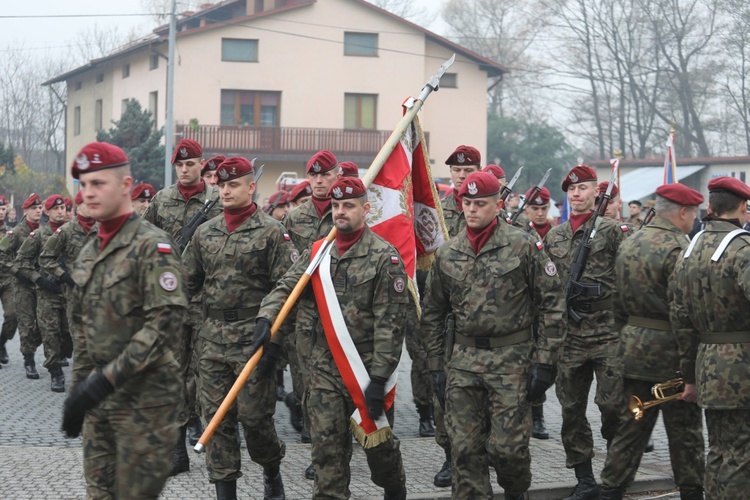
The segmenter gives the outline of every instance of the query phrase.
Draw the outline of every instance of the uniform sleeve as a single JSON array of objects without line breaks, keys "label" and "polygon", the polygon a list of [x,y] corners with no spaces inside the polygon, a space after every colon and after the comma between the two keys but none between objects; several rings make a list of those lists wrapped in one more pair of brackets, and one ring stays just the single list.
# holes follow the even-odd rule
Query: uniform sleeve
[{"label": "uniform sleeve", "polygon": [[8,231],[0,240],[0,269],[5,276],[11,276],[15,273],[14,259],[16,247],[16,240],[17,238],[12,231]]},{"label": "uniform sleeve", "polygon": [[58,229],[45,243],[39,256],[39,263],[42,271],[48,274],[53,275],[59,278],[65,274],[66,270],[60,262],[59,258],[65,248],[67,240],[67,231],[63,231]]},{"label": "uniform sleeve", "polygon": [[684,263],[685,261],[680,257],[677,262],[669,285],[668,296],[670,300],[670,323],[678,346],[680,361],[680,370],[686,383],[695,385],[696,377],[695,370],[697,353],[699,342],[699,333],[695,328],[689,316],[689,310],[691,306],[686,300],[685,291],[687,287],[687,274]]},{"label": "uniform sleeve", "polygon": [[538,363],[555,364],[557,351],[564,337],[565,327],[563,315],[566,310],[564,296],[559,274],[555,265],[545,251],[534,246],[531,249],[532,254],[530,287],[533,291],[535,305],[538,317],[536,343],[536,354]]},{"label": "uniform sleeve", "polygon": [[[305,250],[287,272],[281,278],[273,289],[262,301],[257,318],[264,318],[273,324],[277,316],[280,312],[286,300],[289,296],[309,264],[310,254],[310,250]],[[311,286],[308,282],[307,286]]]},{"label": "uniform sleeve", "polygon": [[142,216],[145,220],[158,227],[156,220],[156,216],[158,208],[158,198],[159,198],[158,194],[152,198],[151,202]]},{"label": "uniform sleeve", "polygon": [[71,318],[70,331],[74,348],[74,354],[72,368],[72,374],[71,387],[75,387],[80,382],[90,375],[95,366],[88,353],[87,343],[85,334],[83,330],[82,317],[82,306],[81,295],[82,291],[80,287],[75,287],[73,294],[73,303],[71,307]]},{"label": "uniform sleeve", "polygon": [[205,279],[205,273],[199,240],[200,242],[201,227],[199,226],[193,236],[182,257],[187,276],[187,283],[188,297],[191,299],[199,293],[203,286]]},{"label": "uniform sleeve", "polygon": [[[286,229],[279,223],[275,223],[277,225],[271,251],[267,253],[269,260],[267,264],[269,271],[269,278],[272,283],[277,283],[284,277],[287,272],[299,258],[299,253],[292,243]],[[292,334],[294,330],[294,325],[295,315],[288,314],[282,326],[271,341],[283,347],[284,343],[284,336]]]},{"label": "uniform sleeve", "polygon": [[33,282],[42,277],[36,266],[36,259],[39,254],[41,245],[41,241],[38,235],[31,233],[24,241],[21,245],[16,256],[15,263],[15,270],[21,273],[28,279]]},{"label": "uniform sleeve", "polygon": [[440,268],[440,252],[438,251],[435,256],[427,280],[425,288],[426,290],[420,327],[425,345],[429,371],[444,370],[444,352],[445,348],[444,337],[444,328],[446,317],[451,309],[449,301],[449,297],[444,288]]}]

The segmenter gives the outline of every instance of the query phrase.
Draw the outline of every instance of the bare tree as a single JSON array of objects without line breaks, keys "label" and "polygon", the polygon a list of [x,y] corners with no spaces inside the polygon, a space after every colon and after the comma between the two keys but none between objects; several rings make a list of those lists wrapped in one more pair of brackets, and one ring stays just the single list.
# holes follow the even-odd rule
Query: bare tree
[{"label": "bare tree", "polygon": [[[722,87],[727,93],[729,107],[736,112],[741,132],[742,140],[746,154],[750,155],[750,7],[745,1],[737,0],[727,0],[724,10],[724,14],[728,19],[725,41],[726,53],[730,55],[727,59]],[[724,131],[726,138],[735,134],[731,127]]]},{"label": "bare tree", "polygon": [[421,26],[429,26],[435,19],[438,14],[432,12],[425,7],[421,7],[411,0],[366,0],[370,3]]}]

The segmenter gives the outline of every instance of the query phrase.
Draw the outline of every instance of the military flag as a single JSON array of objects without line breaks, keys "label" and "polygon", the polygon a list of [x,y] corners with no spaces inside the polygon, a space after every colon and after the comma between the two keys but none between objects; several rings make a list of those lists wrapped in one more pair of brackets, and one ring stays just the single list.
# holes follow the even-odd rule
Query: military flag
[{"label": "military flag", "polygon": [[672,126],[666,142],[667,150],[664,163],[664,169],[663,184],[669,184],[678,182],[676,170],[676,158],[674,148],[675,129]]}]

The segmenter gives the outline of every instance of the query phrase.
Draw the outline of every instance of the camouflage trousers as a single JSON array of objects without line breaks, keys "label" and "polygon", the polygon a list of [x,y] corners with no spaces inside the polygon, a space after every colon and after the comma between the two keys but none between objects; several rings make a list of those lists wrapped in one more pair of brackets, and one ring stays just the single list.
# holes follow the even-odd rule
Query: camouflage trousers
[{"label": "camouflage trousers", "polygon": [[195,326],[203,324],[203,315],[202,308],[198,307],[191,307],[187,314],[183,329],[179,354],[178,361],[181,367],[186,386],[185,397],[186,395],[185,403],[180,419],[182,424],[186,424],[189,418],[200,417],[200,410],[197,396],[198,390],[198,371],[197,367],[200,348],[200,343],[199,328]]},{"label": "camouflage trousers", "polygon": [[[210,482],[235,480],[241,476],[240,446],[237,441],[237,419],[242,424],[251,460],[263,466],[279,463],[285,454],[285,444],[278,438],[273,419],[276,402],[275,377],[262,378],[256,369],[240,391],[234,404],[221,423],[207,445],[206,456]],[[208,423],[214,415],[248,360],[250,344],[221,344],[210,341],[204,336],[201,340],[201,348],[198,369],[200,381],[200,399],[204,418]]]},{"label": "camouflage trousers", "polygon": [[[292,383],[292,390],[297,401],[302,402],[304,397],[304,384],[303,380],[302,369],[297,351],[297,344],[294,329],[286,328],[282,324],[282,328],[279,333],[283,336],[282,346],[283,346],[285,359],[289,366]],[[283,365],[279,363],[278,369],[283,369]]]},{"label": "camouflage trousers", "polygon": [[302,331],[298,328],[295,333],[295,347],[299,365],[300,377],[302,384],[302,399],[299,400],[302,406],[303,416],[305,428],[311,430],[311,424],[308,412],[307,403],[310,380],[310,365],[313,348],[313,339],[310,332]]},{"label": "camouflage trousers", "polygon": [[632,484],[656,422],[661,411],[668,438],[670,457],[675,483],[682,492],[702,490],[705,471],[705,462],[704,439],[702,431],[702,411],[696,404],[679,401],[672,401],[644,412],[642,420],[635,420],[628,408],[627,398],[633,394],[645,402],[653,399],[650,389],[655,382],[630,379],[625,378],[624,383],[624,392],[626,396],[623,400],[620,424],[611,442],[601,476],[602,485],[626,489]]},{"label": "camouflage trousers", "polygon": [[66,302],[63,295],[37,289],[37,321],[42,340],[45,358],[44,367],[50,369],[58,366],[63,359],[71,357],[73,348],[71,333],[69,329],[66,308]]},{"label": "camouflage trousers", "polygon": [[156,499],[164,486],[169,472],[172,455],[179,433],[177,418],[181,402],[168,405],[146,408],[111,410],[95,409],[87,413],[82,431],[83,447],[83,465],[86,484],[86,495],[89,500],[120,498]]},{"label": "camouflage trousers", "polygon": [[36,287],[30,287],[17,282],[14,286],[15,293],[16,315],[17,313],[21,355],[25,356],[34,354],[36,350],[42,343],[41,334],[37,322],[37,292]]},{"label": "camouflage trousers", "polygon": [[562,440],[566,453],[566,466],[571,469],[576,465],[590,461],[594,457],[592,431],[586,415],[589,394],[594,375],[597,380],[595,401],[602,415],[601,436],[608,441],[612,439],[617,429],[622,410],[623,392],[620,365],[614,356],[617,346],[616,340],[602,340],[595,337],[580,337],[568,334],[563,342],[558,355],[558,373],[556,381],[556,393],[562,407]]},{"label": "camouflage trousers", "polygon": [[[348,499],[351,494],[349,488],[351,474],[346,446],[349,438],[350,418],[356,408],[341,378],[329,350],[315,345],[312,352],[307,404],[311,424],[312,452],[312,459],[315,470],[315,479],[313,491],[313,499]],[[392,435],[386,441],[372,448],[364,449],[373,483],[387,491],[397,490],[405,484],[405,473],[403,467],[399,440]],[[393,426],[393,413],[388,411],[387,417],[390,425]]]},{"label": "camouflage trousers", "polygon": [[746,499],[750,488],[750,410],[717,410],[705,409],[709,445],[704,486],[707,500],[720,499],[725,500]]},{"label": "camouflage trousers", "polygon": [[427,357],[420,333],[419,327],[419,323],[416,316],[416,309],[410,309],[409,317],[407,321],[408,325],[406,330],[405,341],[408,353],[412,361],[411,372],[411,379],[412,391],[414,402],[418,405],[431,405],[433,394],[431,375],[427,363]]},{"label": "camouflage trousers", "polygon": [[[447,370],[446,395],[446,425],[450,441],[453,467],[452,498],[493,498],[488,467],[488,463],[496,470],[498,484],[510,495],[519,495],[529,489],[531,479],[529,443],[532,424],[530,407],[526,399],[528,361],[500,363],[484,372],[458,369],[452,366],[458,356],[469,356],[472,354],[454,351],[454,356]],[[491,350],[515,349],[515,345]]]},{"label": "camouflage trousers", "polygon": [[2,327],[0,331],[0,344],[4,344],[6,340],[10,340],[14,337],[15,332],[18,327],[18,319],[17,319],[13,285],[12,282],[7,282],[0,287],[0,302],[1,300],[4,315]]}]

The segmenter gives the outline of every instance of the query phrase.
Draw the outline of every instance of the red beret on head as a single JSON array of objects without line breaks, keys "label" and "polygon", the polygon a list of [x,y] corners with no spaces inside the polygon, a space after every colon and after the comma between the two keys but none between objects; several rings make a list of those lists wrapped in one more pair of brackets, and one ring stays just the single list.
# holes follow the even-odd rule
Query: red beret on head
[{"label": "red beret on head", "polygon": [[281,190],[283,191],[278,191],[274,193],[270,196],[268,200],[268,204],[270,208],[275,208],[282,205],[289,204],[290,202],[290,196],[288,192]]},{"label": "red beret on head", "polygon": [[225,182],[249,175],[254,173],[252,162],[244,157],[234,156],[225,159],[219,166],[217,169],[217,174],[219,178],[219,183]]},{"label": "red beret on head", "polygon": [[291,192],[290,197],[290,201],[294,202],[303,197],[312,195],[312,189],[309,181],[303,179],[303,181],[295,185]]},{"label": "red beret on head", "polygon": [[131,200],[142,199],[150,200],[155,196],[156,192],[152,185],[146,183],[142,183],[134,186],[131,191]]},{"label": "red beret on head", "polygon": [[178,161],[194,158],[200,158],[203,154],[201,145],[196,141],[189,139],[182,139],[175,148],[171,160],[172,165]]},{"label": "red beret on head", "polygon": [[699,205],[704,201],[704,197],[699,192],[679,183],[673,183],[660,186],[655,190],[657,195],[675,203],[692,206]]},{"label": "red beret on head", "polygon": [[4,196],[0,195],[0,206],[6,206],[8,203],[7,199]]},{"label": "red beret on head", "polygon": [[66,205],[66,210],[70,211],[73,207],[73,200],[67,197],[64,197],[65,207]]},{"label": "red beret on head", "polygon": [[314,154],[308,161],[306,167],[306,173],[313,173],[314,174],[327,172],[336,167],[338,163],[337,159],[333,153],[327,150],[321,150]]},{"label": "red beret on head", "polygon": [[340,171],[343,177],[348,177],[359,178],[359,168],[357,164],[353,162],[349,161],[344,161],[339,164]]},{"label": "red beret on head", "polygon": [[89,172],[111,168],[119,167],[129,163],[127,156],[122,149],[112,144],[101,142],[95,142],[87,145],[79,152],[75,159],[71,168],[73,178],[78,180],[80,175]]},{"label": "red beret on head", "polygon": [[[603,181],[598,185],[597,189],[600,194],[604,194],[609,186],[609,181]],[[619,194],[619,189],[617,185],[615,184],[612,189],[611,193],[611,197],[614,198],[618,196]]]},{"label": "red beret on head", "polygon": [[550,192],[546,187],[542,187],[540,192],[533,198],[529,198],[532,194],[533,188],[528,191],[525,196],[527,205],[543,206],[548,204],[550,201]]},{"label": "red beret on head", "polygon": [[576,184],[581,182],[592,181],[597,182],[598,180],[595,170],[589,166],[583,165],[578,165],[573,167],[566,176],[562,183],[562,190],[566,192],[571,184]]},{"label": "red beret on head", "polygon": [[45,210],[49,210],[57,206],[65,206],[65,201],[64,197],[58,194],[53,194],[46,199],[44,203]]},{"label": "red beret on head", "polygon": [[471,146],[463,145],[457,147],[444,163],[447,165],[467,166],[474,165],[480,165],[481,161],[481,154],[477,149]]},{"label": "red beret on head", "polygon": [[492,196],[499,193],[501,189],[499,181],[494,175],[488,172],[480,171],[478,172],[473,172],[467,176],[459,191],[459,197],[472,198],[480,198]]},{"label": "red beret on head", "polygon": [[736,178],[727,176],[715,178],[708,182],[709,193],[716,192],[728,192],[746,200],[750,199],[750,188],[742,181]]},{"label": "red beret on head", "polygon": [[201,170],[201,175],[203,175],[208,171],[216,171],[219,166],[226,158],[222,155],[218,155],[211,158],[205,162]]},{"label": "red beret on head", "polygon": [[343,177],[337,180],[331,187],[328,194],[334,200],[341,200],[358,198],[366,195],[367,191],[362,181],[359,178]]},{"label": "red beret on head", "polygon": [[493,164],[489,164],[481,171],[492,173],[496,177],[499,179],[503,179],[507,176],[506,175],[503,169],[498,165]]},{"label": "red beret on head", "polygon": [[26,209],[36,205],[42,205],[42,200],[37,194],[33,193],[23,202],[22,207],[22,209]]},{"label": "red beret on head", "polygon": [[79,190],[76,195],[74,200],[76,205],[81,205],[83,202],[83,198],[82,191]]}]

